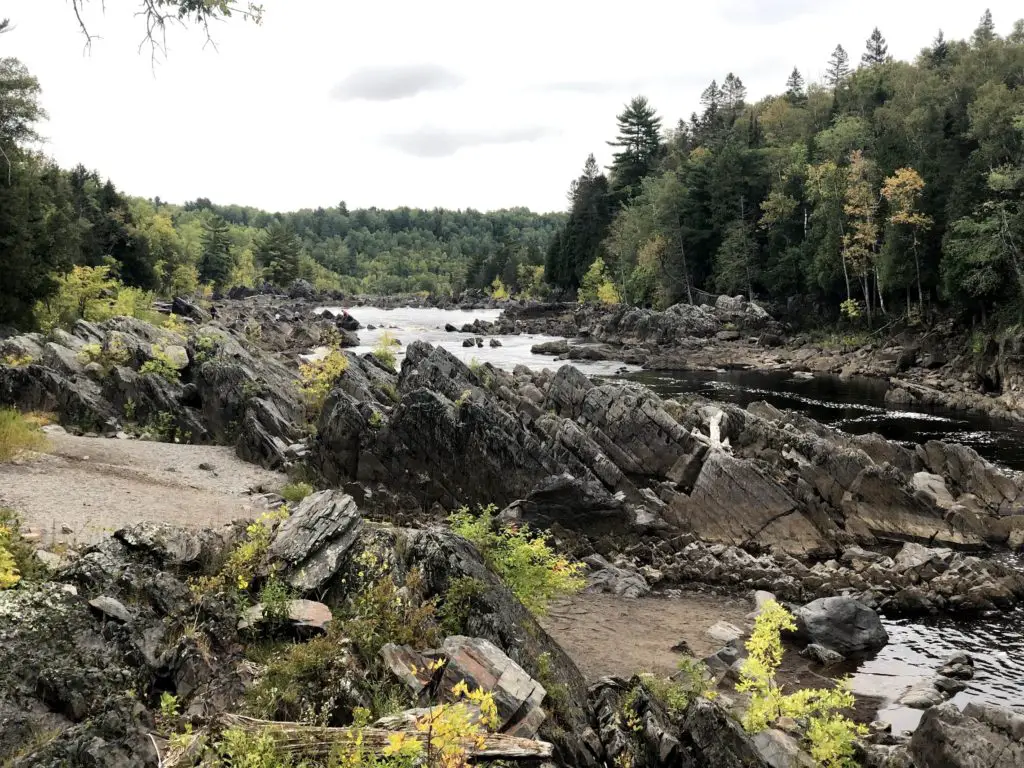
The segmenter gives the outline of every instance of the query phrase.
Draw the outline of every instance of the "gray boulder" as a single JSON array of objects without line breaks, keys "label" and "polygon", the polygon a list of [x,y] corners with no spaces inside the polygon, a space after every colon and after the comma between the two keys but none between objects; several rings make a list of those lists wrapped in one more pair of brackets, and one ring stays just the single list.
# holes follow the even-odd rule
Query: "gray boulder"
[{"label": "gray boulder", "polygon": [[951,702],[929,709],[924,715],[909,744],[909,752],[917,768],[1020,768],[1024,763],[1024,715],[1005,708],[972,702],[962,712]]},{"label": "gray boulder", "polygon": [[352,497],[337,491],[320,491],[305,498],[277,530],[268,551],[268,565],[279,564],[284,566],[283,577],[294,588],[303,592],[313,592],[322,589],[332,578],[358,538],[363,525],[363,519]]},{"label": "gray boulder", "polygon": [[850,597],[839,596],[818,599],[797,609],[795,613],[798,634],[809,641],[830,649],[846,657],[854,657],[878,651],[888,643],[888,635],[876,612],[862,603]]}]

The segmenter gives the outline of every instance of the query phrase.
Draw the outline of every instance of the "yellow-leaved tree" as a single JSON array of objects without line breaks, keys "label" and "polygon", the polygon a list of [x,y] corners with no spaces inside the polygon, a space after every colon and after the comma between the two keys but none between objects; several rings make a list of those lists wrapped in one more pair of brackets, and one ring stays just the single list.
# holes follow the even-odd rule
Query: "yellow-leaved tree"
[{"label": "yellow-leaved tree", "polygon": [[908,230],[911,235],[911,251],[914,261],[916,276],[916,282],[920,309],[924,307],[919,248],[919,234],[929,229],[933,222],[931,218],[920,211],[921,199],[925,184],[919,173],[914,168],[900,168],[891,176],[885,179],[880,193],[888,202],[890,209],[887,221],[891,226]]}]

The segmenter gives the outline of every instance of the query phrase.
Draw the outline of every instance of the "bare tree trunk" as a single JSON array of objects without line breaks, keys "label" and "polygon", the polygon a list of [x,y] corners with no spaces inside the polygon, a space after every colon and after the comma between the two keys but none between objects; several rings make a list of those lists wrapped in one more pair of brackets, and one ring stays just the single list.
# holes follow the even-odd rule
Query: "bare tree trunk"
[{"label": "bare tree trunk", "polygon": [[880,283],[878,268],[876,264],[874,271],[875,283],[875,291],[879,308],[882,314],[886,316],[887,312],[885,305],[884,296]]},{"label": "bare tree trunk", "polygon": [[913,233],[913,249],[915,261],[917,286],[919,301],[919,306],[923,318],[924,312],[923,291],[922,287],[920,263],[916,230],[916,228]]}]

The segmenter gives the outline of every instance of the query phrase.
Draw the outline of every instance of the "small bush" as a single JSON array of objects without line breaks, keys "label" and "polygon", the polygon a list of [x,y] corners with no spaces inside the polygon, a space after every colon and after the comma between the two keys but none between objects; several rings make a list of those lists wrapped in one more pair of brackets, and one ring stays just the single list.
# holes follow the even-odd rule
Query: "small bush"
[{"label": "small bush", "polygon": [[[0,549],[7,555],[0,554],[0,588],[8,587],[23,579],[29,581],[46,578],[47,570],[35,555],[35,547],[23,539],[20,532],[22,523],[20,516],[13,510],[6,508],[0,508]],[[12,576],[19,577],[10,582]]]},{"label": "small bush", "polygon": [[737,691],[750,693],[750,702],[742,724],[749,732],[757,732],[769,727],[781,716],[808,722],[805,739],[812,757],[822,768],[847,768],[856,764],[853,760],[855,739],[867,730],[839,713],[854,706],[854,698],[845,679],[832,689],[803,689],[791,694],[783,694],[775,676],[782,660],[781,631],[797,629],[792,614],[775,601],[768,601],[755,621],[755,627],[746,645],[749,654],[741,668]]},{"label": "small bush", "polygon": [[517,528],[505,527],[496,531],[493,525],[494,504],[480,509],[479,515],[475,516],[465,507],[452,514],[450,520],[453,530],[476,545],[487,563],[528,609],[537,614],[545,613],[550,601],[558,597],[576,593],[584,587],[583,564],[571,561],[551,548],[543,534],[535,534],[525,525]]},{"label": "small bush", "polygon": [[455,635],[465,633],[466,625],[474,600],[485,592],[485,584],[478,579],[469,576],[465,576],[454,580],[448,586],[437,614],[441,628],[447,635]]},{"label": "small bush", "polygon": [[210,335],[200,335],[195,338],[193,342],[194,354],[194,362],[201,364],[210,361],[216,356],[220,346],[220,341],[217,337]]},{"label": "small bush", "polygon": [[287,517],[287,508],[283,507],[279,510],[265,513],[258,519],[247,526],[245,539],[234,547],[223,566],[214,576],[202,577],[192,583],[193,591],[199,596],[219,592],[244,592],[248,590],[255,579],[257,568],[265,557],[270,545],[273,523]]},{"label": "small bush", "polygon": [[0,408],[0,462],[7,462],[26,451],[43,451],[47,446],[47,440],[39,428],[17,410],[8,408]]},{"label": "small bush", "polygon": [[510,296],[509,292],[502,280],[498,277],[495,278],[491,285],[490,295],[493,299],[501,301],[508,300]]},{"label": "small bush", "polygon": [[35,360],[29,355],[8,354],[0,361],[3,365],[14,368],[23,367],[32,364]]},{"label": "small bush", "polygon": [[159,376],[172,383],[180,381],[180,372],[174,365],[170,358],[159,345],[154,345],[152,349],[152,359],[145,362],[139,370],[140,374],[154,374]]},{"label": "small bush", "polygon": [[127,286],[110,276],[110,268],[106,266],[90,267],[76,266],[68,273],[57,278],[58,287],[56,293],[45,301],[37,304],[35,311],[37,322],[45,331],[57,327],[70,327],[79,319],[98,322],[117,316],[132,316],[159,325],[164,317],[152,310],[154,294]]},{"label": "small bush", "polygon": [[280,494],[286,501],[292,504],[297,504],[315,491],[311,484],[304,482],[294,482],[286,485],[281,489]]},{"label": "small bush", "polygon": [[851,320],[856,320],[860,318],[861,314],[860,303],[856,300],[851,298],[841,302],[840,307],[841,315],[845,318]]},{"label": "small bush", "polygon": [[77,356],[79,361],[85,365],[96,363],[102,367],[105,373],[116,367],[125,365],[130,361],[131,356],[123,341],[117,336],[112,336],[103,345],[96,343],[87,344],[82,347]]},{"label": "small bush", "polygon": [[338,378],[344,373],[348,366],[348,358],[340,350],[332,349],[326,356],[312,362],[300,365],[301,390],[305,399],[310,416],[314,418],[320,413],[329,394]]},{"label": "small bush", "polygon": [[690,703],[698,697],[713,699],[717,695],[711,686],[712,677],[705,664],[691,659],[682,659],[678,666],[679,672],[671,679],[660,678],[651,674],[641,674],[640,678],[649,691],[666,709],[672,717],[678,718],[682,717]]},{"label": "small bush", "polygon": [[373,429],[379,429],[383,424],[383,417],[380,411],[374,411],[369,418],[368,421],[369,426]]},{"label": "small bush", "polygon": [[397,357],[393,347],[400,344],[390,332],[385,331],[382,335],[372,353],[374,357],[388,369],[394,371],[397,361]]},{"label": "small bush", "polygon": [[275,623],[280,623],[289,619],[289,603],[295,596],[294,591],[273,572],[267,579],[260,591],[258,599],[263,608],[263,616],[265,620]]}]

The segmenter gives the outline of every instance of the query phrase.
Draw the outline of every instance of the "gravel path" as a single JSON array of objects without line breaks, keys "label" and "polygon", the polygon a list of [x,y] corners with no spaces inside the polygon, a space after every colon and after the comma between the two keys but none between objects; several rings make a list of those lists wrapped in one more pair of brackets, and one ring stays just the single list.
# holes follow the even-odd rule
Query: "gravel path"
[{"label": "gravel path", "polygon": [[284,474],[268,471],[237,458],[232,448],[84,437],[48,430],[51,454],[0,466],[0,505],[14,509],[22,514],[26,527],[42,532],[45,545],[61,542],[76,544],[92,542],[107,533],[134,522],[150,520],[195,527],[216,527],[237,518],[251,516],[250,494],[277,490],[288,481]]}]

